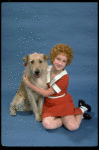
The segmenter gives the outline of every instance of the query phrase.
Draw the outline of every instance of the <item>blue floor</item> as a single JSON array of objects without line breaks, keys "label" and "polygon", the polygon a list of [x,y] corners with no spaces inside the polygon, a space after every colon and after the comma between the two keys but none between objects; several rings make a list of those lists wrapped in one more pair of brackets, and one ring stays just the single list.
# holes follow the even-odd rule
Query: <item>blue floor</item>
[{"label": "blue floor", "polygon": [[[97,49],[97,18],[98,18],[97,14],[98,10],[97,11],[98,4],[94,2],[93,3],[89,2],[88,3],[84,2],[64,3],[43,3],[45,2],[39,3],[8,2],[1,4],[1,55],[1,67],[2,71],[1,94],[1,142],[2,146],[31,146],[35,147],[40,146],[91,146],[97,146],[98,142],[98,96],[97,81],[98,83],[97,75],[98,77],[97,70],[98,67],[97,62],[98,58]],[[71,132],[64,128],[63,126],[57,129],[53,130],[47,130],[43,127],[42,123],[36,122],[34,115],[29,112],[18,112],[16,117],[10,116],[10,112],[9,110],[10,104],[18,89],[24,69],[25,69],[23,62],[20,62],[24,56],[30,53],[37,52],[44,53],[49,55],[51,48],[58,43],[62,43],[67,44],[73,49],[74,54],[74,58],[71,65],[66,67],[68,73],[70,78],[69,84],[68,91],[72,96],[76,107],[78,106],[78,99],[84,99],[87,103],[91,105],[92,110],[89,114],[92,116],[92,120],[82,120],[80,128],[76,131]],[[50,62],[48,59],[48,63],[50,66]]]}]

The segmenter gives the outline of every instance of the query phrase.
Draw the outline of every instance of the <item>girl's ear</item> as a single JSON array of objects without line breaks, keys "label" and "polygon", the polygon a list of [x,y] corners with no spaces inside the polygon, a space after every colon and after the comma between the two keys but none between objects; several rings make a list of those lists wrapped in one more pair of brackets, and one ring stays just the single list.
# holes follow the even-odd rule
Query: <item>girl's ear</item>
[{"label": "girl's ear", "polygon": [[23,58],[20,62],[23,61],[28,62],[28,59],[29,55],[27,55],[24,57]]},{"label": "girl's ear", "polygon": [[43,56],[44,60],[48,60],[49,58],[45,53]]}]

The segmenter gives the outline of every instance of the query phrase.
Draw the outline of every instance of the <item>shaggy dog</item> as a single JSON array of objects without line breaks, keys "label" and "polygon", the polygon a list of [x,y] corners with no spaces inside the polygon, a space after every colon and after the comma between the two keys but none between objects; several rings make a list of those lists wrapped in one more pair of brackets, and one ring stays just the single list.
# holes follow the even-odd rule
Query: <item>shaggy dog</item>
[{"label": "shaggy dog", "polygon": [[[43,97],[44,96],[40,95],[28,87],[27,86],[23,81],[23,79],[24,75],[23,75],[20,86],[19,87],[18,91],[13,100],[11,103],[10,110],[10,115],[16,116],[16,111],[32,111],[34,112],[36,121],[41,121],[42,110],[43,106]],[[24,73],[25,74],[26,74],[30,82],[34,85],[41,88],[46,89],[47,89],[47,71],[48,63],[46,61],[48,58],[48,56],[44,54],[32,53],[34,54],[30,54],[24,57],[23,57],[22,61],[25,61],[27,65],[25,70]]]}]

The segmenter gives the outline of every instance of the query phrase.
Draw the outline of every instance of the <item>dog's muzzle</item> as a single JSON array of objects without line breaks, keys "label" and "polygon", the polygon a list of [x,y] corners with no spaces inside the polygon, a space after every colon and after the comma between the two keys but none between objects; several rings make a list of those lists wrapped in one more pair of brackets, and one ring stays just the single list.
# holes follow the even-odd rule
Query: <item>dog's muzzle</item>
[{"label": "dog's muzzle", "polygon": [[35,72],[35,77],[38,78],[39,78],[40,72],[41,71],[37,70]]}]

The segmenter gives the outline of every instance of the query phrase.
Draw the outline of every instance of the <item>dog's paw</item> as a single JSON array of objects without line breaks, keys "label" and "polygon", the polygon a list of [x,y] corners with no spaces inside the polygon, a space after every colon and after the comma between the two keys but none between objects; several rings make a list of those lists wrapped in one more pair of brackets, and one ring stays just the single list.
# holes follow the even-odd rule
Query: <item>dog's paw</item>
[{"label": "dog's paw", "polygon": [[37,116],[35,117],[36,121],[40,122],[41,120],[42,122],[42,119],[39,115],[35,115]]},{"label": "dog's paw", "polygon": [[10,111],[10,115],[12,116],[16,116],[16,112],[14,111]]},{"label": "dog's paw", "polygon": [[40,115],[40,122],[42,122],[42,115]]},{"label": "dog's paw", "polygon": [[39,117],[39,122],[43,121],[42,120],[42,117]]}]

